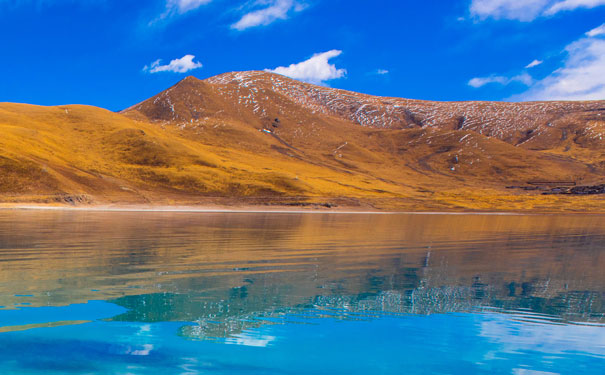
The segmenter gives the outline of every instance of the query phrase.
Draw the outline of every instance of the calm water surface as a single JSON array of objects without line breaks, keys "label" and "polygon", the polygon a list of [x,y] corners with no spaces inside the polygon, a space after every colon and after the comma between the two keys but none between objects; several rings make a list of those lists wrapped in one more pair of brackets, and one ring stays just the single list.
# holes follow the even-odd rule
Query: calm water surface
[{"label": "calm water surface", "polygon": [[340,214],[128,213],[0,211],[0,374],[462,374],[493,374],[532,375],[605,373],[605,217],[595,216],[354,215]]}]

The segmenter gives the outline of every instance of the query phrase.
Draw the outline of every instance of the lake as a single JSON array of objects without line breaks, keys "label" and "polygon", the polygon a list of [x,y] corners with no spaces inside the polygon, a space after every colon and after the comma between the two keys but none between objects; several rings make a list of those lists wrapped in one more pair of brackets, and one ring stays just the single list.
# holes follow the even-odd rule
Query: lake
[{"label": "lake", "polygon": [[605,220],[604,216],[350,214],[224,213],[41,211],[0,211],[0,374],[490,374],[536,375],[605,373]]}]

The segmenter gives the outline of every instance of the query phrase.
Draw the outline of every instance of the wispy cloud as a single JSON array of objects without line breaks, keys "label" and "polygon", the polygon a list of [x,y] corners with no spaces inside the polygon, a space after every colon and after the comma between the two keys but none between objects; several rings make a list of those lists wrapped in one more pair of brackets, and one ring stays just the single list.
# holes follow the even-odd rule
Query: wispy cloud
[{"label": "wispy cloud", "polygon": [[589,37],[594,37],[598,36],[605,35],[605,23],[600,26],[593,29],[587,32],[585,35]]},{"label": "wispy cloud", "polygon": [[385,69],[377,69],[375,73],[375,74],[382,75],[386,75],[390,73],[389,70]]},{"label": "wispy cloud", "polygon": [[213,0],[168,0],[166,5],[167,9],[173,9],[182,14],[187,12],[198,8],[203,5],[210,3]]},{"label": "wispy cloud", "polygon": [[[477,88],[490,84],[508,85],[514,82],[518,82],[528,86],[527,90],[521,94],[512,96],[510,100],[605,100],[605,23],[585,33],[584,36],[570,44],[563,51],[566,55],[561,67],[542,79],[535,81],[527,72],[511,77],[496,75],[474,78],[469,81],[468,85]],[[528,69],[543,64],[541,60],[535,60],[524,68]]]},{"label": "wispy cloud", "polygon": [[550,1],[548,0],[528,0],[524,1],[514,0],[472,0],[470,7],[470,12],[472,16],[481,19],[491,18],[498,19],[514,19],[522,21],[531,21],[541,14],[547,6]]},{"label": "wispy cloud", "polygon": [[289,65],[288,67],[278,67],[274,69],[266,69],[266,71],[283,75],[295,79],[315,84],[325,84],[327,81],[345,77],[347,72],[346,70],[337,68],[334,64],[330,64],[329,60],[341,55],[343,51],[337,50],[333,50],[322,53],[319,53],[314,55],[309,59],[299,63]]},{"label": "wispy cloud", "polygon": [[200,68],[203,66],[202,63],[194,61],[195,57],[194,55],[186,55],[179,59],[173,59],[170,63],[165,65],[161,65],[161,60],[157,60],[151,64],[143,68],[143,71],[150,73],[168,72],[179,73],[185,73],[192,70]]},{"label": "wispy cloud", "polygon": [[597,7],[605,4],[605,0],[564,0],[555,2],[543,13],[546,15],[553,15],[562,11],[570,11],[581,8],[585,8],[588,9]]},{"label": "wispy cloud", "polygon": [[566,58],[562,66],[543,79],[537,82],[526,92],[511,99],[518,100],[600,100],[605,99],[605,26],[601,26],[586,33],[584,37],[572,43],[565,48]]},{"label": "wispy cloud", "polygon": [[528,86],[533,83],[533,79],[528,73],[524,73],[511,77],[494,75],[487,77],[477,77],[469,80],[468,85],[475,88],[479,88],[489,84],[497,84],[505,86],[517,82]]},{"label": "wispy cloud", "polygon": [[213,0],[164,0],[166,1],[164,14],[163,13],[155,19],[150,22],[150,26],[151,25],[169,18],[176,15],[181,15],[199,8],[204,5],[209,4]]},{"label": "wispy cloud", "polygon": [[505,0],[472,0],[470,7],[470,12],[473,17],[483,20],[488,18],[499,19],[508,19],[528,22],[543,16],[552,16],[564,11],[571,11],[582,8],[594,8],[605,4],[605,0]]},{"label": "wispy cloud", "polygon": [[538,59],[534,60],[526,66],[524,67],[527,69],[529,69],[540,65],[544,62],[541,60],[536,60]]},{"label": "wispy cloud", "polygon": [[255,27],[268,25],[278,20],[284,20],[288,18],[290,13],[295,12],[299,12],[306,8],[304,4],[294,0],[258,0],[253,3],[253,7],[257,9],[248,12],[237,22],[231,25],[231,28],[240,31]]}]

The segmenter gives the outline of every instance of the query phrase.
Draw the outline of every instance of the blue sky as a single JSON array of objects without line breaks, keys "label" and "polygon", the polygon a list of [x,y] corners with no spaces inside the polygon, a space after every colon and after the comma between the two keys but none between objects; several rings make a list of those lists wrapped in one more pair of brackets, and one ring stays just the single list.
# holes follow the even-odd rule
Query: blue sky
[{"label": "blue sky", "polygon": [[44,105],[87,104],[118,110],[148,98],[191,74],[202,79],[228,71],[268,69],[310,82],[377,95],[433,100],[504,100],[605,99],[605,0],[453,0],[449,1],[363,0],[0,0],[0,101],[21,102]]}]

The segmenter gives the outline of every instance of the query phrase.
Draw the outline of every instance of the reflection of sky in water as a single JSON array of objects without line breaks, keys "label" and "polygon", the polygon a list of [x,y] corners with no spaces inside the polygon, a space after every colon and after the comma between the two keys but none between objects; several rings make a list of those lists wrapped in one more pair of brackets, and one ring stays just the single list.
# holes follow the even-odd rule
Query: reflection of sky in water
[{"label": "reflection of sky in water", "polygon": [[253,332],[247,331],[249,332],[238,333],[240,334],[234,334],[226,338],[225,341],[226,344],[232,344],[248,346],[255,347],[266,347],[274,341],[276,340],[276,336],[270,336],[260,335]]},{"label": "reflection of sky in water", "polygon": [[605,359],[605,325],[542,324],[531,315],[532,321],[528,322],[519,319],[523,315],[488,314],[481,324],[480,337],[485,338],[490,342],[497,344],[500,352],[511,353],[538,351],[547,355],[558,356],[575,352],[593,356],[597,358]]},{"label": "reflection of sky in water", "polygon": [[44,315],[50,320],[68,317],[74,321],[92,321],[79,325],[67,325],[50,328],[39,328],[0,334],[0,374],[202,374],[206,373],[229,374],[377,374],[426,374],[430,373],[539,375],[580,373],[601,375],[605,364],[605,327],[596,325],[552,324],[551,317],[519,312],[491,312],[422,315],[377,314],[343,318],[313,309],[284,314],[281,324],[264,324],[213,341],[189,339],[176,335],[180,328],[197,324],[193,322],[168,322],[146,323],[121,322],[105,319],[122,312],[123,308],[104,302],[93,302],[89,304],[50,308],[28,308],[18,311],[0,311],[0,321],[16,326],[42,322]]}]

